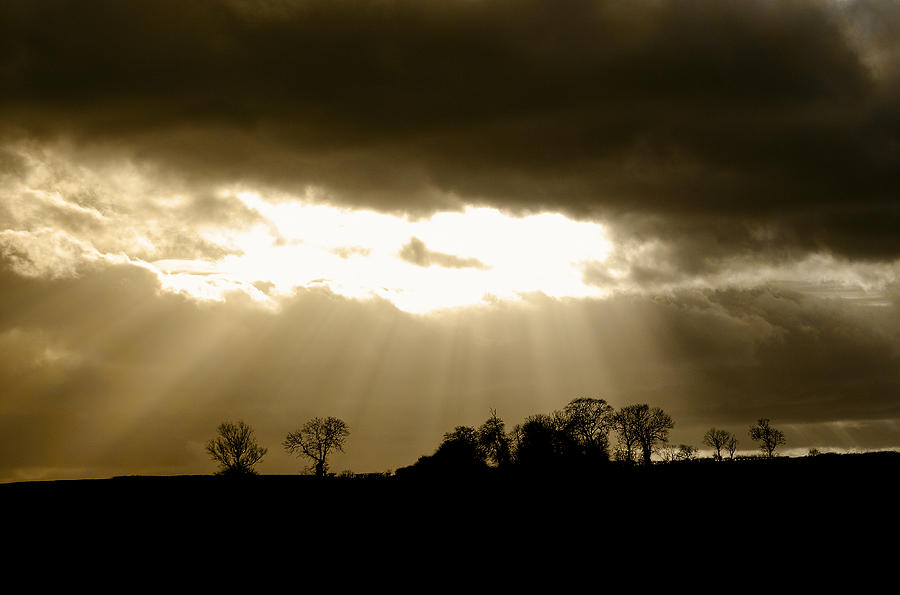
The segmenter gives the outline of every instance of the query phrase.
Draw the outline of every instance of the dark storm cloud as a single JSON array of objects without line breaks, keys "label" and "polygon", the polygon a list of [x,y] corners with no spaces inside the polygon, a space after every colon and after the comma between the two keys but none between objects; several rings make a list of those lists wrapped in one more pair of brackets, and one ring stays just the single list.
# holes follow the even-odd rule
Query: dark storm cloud
[{"label": "dark storm cloud", "polygon": [[404,245],[398,254],[402,259],[418,266],[425,267],[433,265],[449,268],[472,268],[483,269],[487,268],[485,264],[475,258],[464,258],[454,255],[429,250],[423,241],[413,236],[408,243]]},{"label": "dark storm cloud", "polygon": [[[896,10],[891,2],[621,2],[509,0],[473,2],[315,2],[5,2],[0,20],[0,107],[6,140],[70,138],[79,148],[159,164],[163,173],[203,185],[241,181],[299,191],[309,184],[325,187],[335,199],[385,209],[425,212],[466,202],[494,204],[515,209],[549,208],[636,222],[635,233],[664,233],[648,222],[677,218],[673,250],[684,250],[688,265],[693,251],[740,251],[760,241],[756,229],[767,228],[770,243],[806,250],[830,250],[863,259],[894,259],[900,252],[900,151],[900,111],[896,43]],[[737,229],[708,245],[693,240],[691,229]]]},{"label": "dark storm cloud", "polygon": [[[682,296],[670,301],[668,308],[677,313],[669,322],[671,326],[662,342],[696,363],[706,360],[705,379],[719,393],[709,392],[699,399],[708,401],[705,406],[729,416],[769,408],[781,418],[810,421],[839,418],[858,418],[874,414],[895,416],[898,412],[894,397],[898,388],[898,375],[900,326],[890,321],[897,311],[867,304],[852,306],[841,300],[816,298],[787,289],[770,287],[752,290],[701,292],[691,301]],[[866,384],[868,396],[858,392],[860,383]],[[741,345],[748,347],[746,354],[735,348]]]}]

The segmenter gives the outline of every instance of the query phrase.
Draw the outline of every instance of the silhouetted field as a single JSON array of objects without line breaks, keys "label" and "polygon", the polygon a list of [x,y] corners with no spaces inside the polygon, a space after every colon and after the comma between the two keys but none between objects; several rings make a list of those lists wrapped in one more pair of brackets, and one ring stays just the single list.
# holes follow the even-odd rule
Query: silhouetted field
[{"label": "silhouetted field", "polygon": [[562,506],[573,499],[588,499],[609,506],[639,507],[650,502],[657,506],[677,505],[701,509],[707,505],[728,509],[740,507],[771,509],[789,506],[813,507],[830,504],[841,498],[864,498],[873,503],[894,499],[894,484],[900,475],[900,453],[882,452],[859,454],[822,454],[815,457],[729,460],[719,462],[708,459],[645,466],[608,463],[580,473],[549,470],[527,473],[519,470],[473,474],[406,474],[398,475],[366,474],[349,477],[318,478],[304,475],[257,475],[238,479],[207,475],[185,476],[127,476],[105,479],[42,481],[0,484],[0,500],[36,503],[52,501],[61,506],[140,503],[162,508],[194,505],[212,508],[237,501],[269,510],[281,507],[341,511],[344,516],[358,509],[376,505],[399,512],[450,504],[457,510],[477,509],[492,501],[502,501],[504,511],[526,510],[533,506]]},{"label": "silhouetted field", "polygon": [[476,476],[363,477],[257,476],[234,480],[216,476],[118,477],[109,479],[33,482],[0,485],[0,501],[20,553],[52,547],[85,555],[87,543],[98,543],[126,558],[133,547],[143,550],[160,548],[155,554],[174,564],[226,564],[219,557],[259,558],[260,564],[295,565],[297,554],[330,561],[334,573],[365,560],[416,560],[444,566],[441,573],[469,572],[483,564],[505,565],[521,581],[551,564],[560,569],[580,560],[582,564],[614,564],[618,570],[700,564],[706,577],[740,568],[784,568],[816,573],[831,572],[821,561],[835,556],[845,566],[890,557],[893,548],[876,545],[885,534],[893,540],[897,526],[895,481],[900,474],[900,453],[864,454],[715,462],[711,460],[629,467],[609,463],[591,474],[488,474]]}]

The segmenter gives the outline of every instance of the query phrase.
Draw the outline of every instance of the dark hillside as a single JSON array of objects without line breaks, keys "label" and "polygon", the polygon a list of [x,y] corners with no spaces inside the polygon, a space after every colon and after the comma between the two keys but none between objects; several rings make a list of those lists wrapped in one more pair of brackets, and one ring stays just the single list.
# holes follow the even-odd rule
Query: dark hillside
[{"label": "dark hillside", "polygon": [[881,452],[861,454],[826,454],[802,458],[750,459],[716,462],[709,459],[656,465],[650,468],[621,466],[613,462],[599,467],[596,473],[579,475],[546,473],[538,475],[491,473],[452,476],[403,474],[395,477],[369,476],[318,479],[310,476],[253,476],[243,479],[227,479],[215,476],[126,476],[107,479],[48,481],[0,484],[0,499],[6,503],[35,504],[52,501],[58,506],[119,507],[152,503],[153,508],[225,506],[235,502],[259,505],[263,510],[284,507],[361,514],[374,505],[399,514],[449,503],[457,509],[478,509],[498,500],[504,502],[503,510],[509,512],[534,507],[565,506],[567,502],[589,498],[600,506],[627,506],[653,502],[662,507],[674,504],[701,509],[709,502],[729,502],[729,508],[749,507],[824,506],[839,500],[863,500],[880,506],[893,500],[895,482],[900,475],[900,453]]},{"label": "dark hillside", "polygon": [[708,557],[717,560],[708,572],[726,573],[728,568],[763,567],[818,568],[828,556],[836,556],[845,570],[861,562],[876,564],[894,551],[875,544],[897,533],[895,480],[900,474],[900,453],[874,453],[862,455],[822,455],[812,458],[715,462],[706,460],[655,466],[649,469],[608,466],[594,477],[489,475],[472,478],[357,477],[319,479],[303,476],[259,476],[237,481],[211,476],[143,477],[0,484],[0,500],[8,520],[7,536],[25,552],[49,547],[81,552],[90,542],[127,556],[131,549],[164,548],[157,553],[186,566],[200,562],[218,564],[220,555],[255,556],[275,564],[294,564],[296,551],[341,567],[346,561],[379,560],[405,565],[407,560],[429,560],[429,564],[473,569],[489,562],[513,569],[519,579],[551,563],[565,567],[572,559],[596,565],[601,560],[632,571],[653,563],[686,568]]}]

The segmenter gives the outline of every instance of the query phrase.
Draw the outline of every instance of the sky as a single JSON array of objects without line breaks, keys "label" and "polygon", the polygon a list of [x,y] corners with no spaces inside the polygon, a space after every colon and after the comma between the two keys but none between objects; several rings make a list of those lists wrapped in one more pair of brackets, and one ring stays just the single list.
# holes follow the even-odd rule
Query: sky
[{"label": "sky", "polygon": [[220,422],[244,420],[268,450],[259,473],[297,473],[307,466],[280,447],[285,436],[313,417],[340,416],[352,431],[344,451],[331,459],[332,471],[379,472],[412,464],[457,425],[480,425],[494,409],[510,429],[529,415],[557,410],[576,397],[602,398],[617,408],[639,402],[662,408],[675,419],[670,441],[698,446],[713,425],[736,433],[741,451],[755,449],[746,428],[763,416],[786,434],[785,453],[900,449],[900,3],[895,1],[287,0],[114,1],[5,0],[0,18],[0,481],[148,474],[213,473],[205,447]]}]

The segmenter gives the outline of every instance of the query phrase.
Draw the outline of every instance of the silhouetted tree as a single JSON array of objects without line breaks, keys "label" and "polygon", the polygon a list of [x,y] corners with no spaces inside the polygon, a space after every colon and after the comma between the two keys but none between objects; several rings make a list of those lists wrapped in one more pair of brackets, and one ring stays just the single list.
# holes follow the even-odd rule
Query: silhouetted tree
[{"label": "silhouetted tree", "polygon": [[562,467],[572,463],[581,453],[581,448],[573,434],[569,432],[564,422],[564,417],[557,412],[552,415],[539,414],[528,417],[521,425],[515,428],[513,434],[515,438],[515,462],[521,466],[532,469],[545,471],[558,470]]},{"label": "silhouetted tree", "polygon": [[584,397],[574,399],[567,404],[562,413],[561,420],[568,433],[572,435],[581,447],[584,454],[591,457],[602,456],[604,460],[608,458],[608,435],[613,423],[614,409],[605,400]]},{"label": "silhouetted tree", "polygon": [[729,432],[725,430],[720,430],[713,427],[707,431],[703,438],[703,443],[708,446],[715,449],[714,459],[720,461],[723,459],[721,450],[726,449],[730,439],[733,439],[733,435]]},{"label": "silhouetted tree", "polygon": [[734,459],[737,448],[738,441],[734,435],[731,435],[729,439],[726,442],[725,446],[729,453],[730,459],[732,460]]},{"label": "silhouetted tree", "polygon": [[482,425],[478,430],[478,437],[479,443],[487,459],[497,466],[503,466],[509,463],[511,459],[511,445],[509,436],[505,433],[505,426],[503,420],[497,417],[496,410],[491,409],[491,415]]},{"label": "silhouetted tree", "polygon": [[345,422],[335,417],[320,418],[316,417],[306,423],[297,431],[289,433],[283,443],[284,448],[289,454],[308,457],[313,463],[312,467],[317,477],[324,477],[328,471],[327,458],[334,450],[343,452],[343,445],[350,432]]},{"label": "silhouetted tree", "polygon": [[651,408],[646,404],[638,404],[625,407],[616,413],[614,417],[614,426],[619,434],[620,444],[625,446],[627,460],[633,460],[633,450],[636,445],[640,445],[644,464],[650,466],[652,451],[656,444],[667,441],[669,430],[674,427],[674,423],[670,416],[658,408]]},{"label": "silhouetted tree", "polygon": [[628,420],[621,412],[616,412],[613,417],[612,422],[613,429],[617,432],[618,438],[618,447],[616,453],[616,459],[630,463],[634,463],[636,456],[636,451],[639,444],[637,427]]},{"label": "silhouetted tree", "polygon": [[767,458],[774,458],[777,447],[785,443],[785,438],[782,432],[770,426],[770,420],[767,418],[760,418],[755,425],[749,427],[749,434],[752,440],[760,442],[760,450],[765,454]]},{"label": "silhouetted tree", "polygon": [[678,447],[676,454],[676,460],[683,461],[691,461],[696,459],[698,451],[699,450],[691,445],[681,444]]},{"label": "silhouetted tree", "polygon": [[207,443],[206,449],[212,459],[219,463],[220,469],[219,474],[229,476],[255,475],[254,466],[261,461],[267,452],[266,448],[260,447],[257,443],[252,429],[241,420],[236,423],[224,422],[217,427],[218,436]]},{"label": "silhouetted tree", "polygon": [[433,454],[420,457],[415,464],[397,470],[397,477],[455,478],[476,476],[489,470],[487,462],[487,451],[482,444],[480,432],[474,428],[467,426],[457,426],[453,431],[445,434],[441,443]]},{"label": "silhouetted tree", "polygon": [[690,445],[680,444],[677,446],[666,446],[661,449],[660,453],[664,462],[672,462],[691,461],[695,459],[697,454],[697,448]]},{"label": "silhouetted tree", "polygon": [[463,474],[482,471],[487,468],[487,450],[483,445],[478,430],[468,426],[457,426],[453,431],[445,434],[442,442],[432,457],[432,465],[442,472],[456,474]]},{"label": "silhouetted tree", "polygon": [[442,444],[456,443],[463,444],[473,451],[473,455],[477,458],[487,458],[481,446],[481,442],[478,430],[469,426],[456,426],[452,432],[445,433],[443,437]]}]

